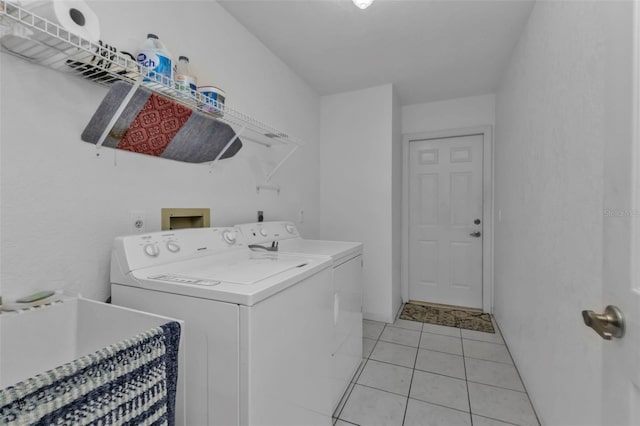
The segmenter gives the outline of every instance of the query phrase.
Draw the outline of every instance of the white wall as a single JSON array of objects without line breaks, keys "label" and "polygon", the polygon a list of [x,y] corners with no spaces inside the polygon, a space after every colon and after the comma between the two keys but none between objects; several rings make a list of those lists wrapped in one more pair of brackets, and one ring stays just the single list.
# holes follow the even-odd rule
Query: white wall
[{"label": "white wall", "polygon": [[321,97],[320,200],[321,209],[320,220],[321,238],[328,239],[360,241],[364,243],[364,317],[370,319],[390,322],[393,318],[393,239],[392,234],[393,166],[392,155],[393,133],[393,89],[391,84],[368,89]]},{"label": "white wall", "polygon": [[395,315],[400,308],[403,302],[401,293],[402,283],[401,279],[402,255],[402,198],[403,194],[402,187],[403,147],[402,128],[402,110],[400,106],[398,97],[394,91],[393,101],[392,122],[392,195],[391,203],[392,213],[391,233],[392,231],[392,309]]},{"label": "white wall", "polygon": [[2,103],[1,118],[1,268],[2,297],[7,300],[41,289],[66,288],[103,301],[109,294],[109,252],[114,236],[129,233],[129,210],[144,210],[147,215],[147,231],[159,230],[161,207],[211,207],[213,227],[256,220],[256,210],[264,210],[267,220],[296,218],[298,209],[305,210],[305,223],[299,226],[306,237],[317,236],[319,223],[319,147],[319,96],[215,2],[187,1],[140,2],[94,1],[90,4],[100,18],[103,40],[123,50],[135,51],[148,32],[157,33],[174,55],[188,55],[201,84],[216,84],[227,91],[227,104],[291,134],[306,142],[272,180],[282,186],[281,195],[268,191],[256,194],[253,170],[256,163],[245,155],[251,149],[243,149],[237,159],[226,160],[216,169],[106,149],[97,158],[95,147],[80,140],[80,135],[108,89],[51,70],[33,65],[3,53],[0,64]]},{"label": "white wall", "polygon": [[614,79],[628,76],[626,69],[607,69],[611,64],[629,62],[612,59],[612,55],[631,55],[628,51],[611,52],[608,47],[628,44],[628,40],[615,40],[615,36],[631,37],[630,31],[616,31],[619,26],[630,28],[631,13],[622,13],[617,21],[605,19],[607,8],[630,6],[622,2],[537,2],[521,39],[516,48],[497,94],[496,133],[496,213],[501,212],[501,221],[496,218],[495,247],[495,314],[542,423],[552,425],[574,425],[603,424],[601,405],[602,340],[582,324],[581,309],[602,309],[603,209],[603,156],[613,142],[606,131],[607,115],[612,102],[625,101],[621,97],[611,99],[608,87]]},{"label": "white wall", "polygon": [[402,134],[409,134],[454,129],[459,129],[490,125],[495,124],[495,95],[489,94],[479,96],[467,97],[435,102],[402,106]]}]

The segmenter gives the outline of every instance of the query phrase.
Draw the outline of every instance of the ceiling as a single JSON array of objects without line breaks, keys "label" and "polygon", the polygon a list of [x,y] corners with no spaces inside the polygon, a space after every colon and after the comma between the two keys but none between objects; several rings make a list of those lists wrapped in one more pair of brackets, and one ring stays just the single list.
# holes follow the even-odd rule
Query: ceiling
[{"label": "ceiling", "polygon": [[377,0],[366,10],[357,9],[350,0],[218,0],[221,5],[320,94],[324,95],[366,88],[393,82],[402,105],[407,105],[495,92],[510,54],[524,27],[533,5],[533,0]]}]

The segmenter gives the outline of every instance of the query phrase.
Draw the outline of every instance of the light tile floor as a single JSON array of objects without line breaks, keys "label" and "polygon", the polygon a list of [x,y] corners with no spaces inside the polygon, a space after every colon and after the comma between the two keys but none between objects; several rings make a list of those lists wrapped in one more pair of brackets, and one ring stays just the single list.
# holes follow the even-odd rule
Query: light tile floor
[{"label": "light tile floor", "polygon": [[513,361],[497,327],[496,334],[492,334],[397,319],[394,325],[364,320],[363,362],[334,414],[334,421],[336,426],[373,426],[377,425],[392,426],[465,426],[540,425]]}]

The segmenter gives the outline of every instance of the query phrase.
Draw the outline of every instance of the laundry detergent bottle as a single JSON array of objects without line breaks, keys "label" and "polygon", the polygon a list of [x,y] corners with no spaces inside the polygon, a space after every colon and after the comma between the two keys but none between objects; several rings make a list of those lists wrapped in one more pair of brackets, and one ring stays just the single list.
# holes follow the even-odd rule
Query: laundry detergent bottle
[{"label": "laundry detergent bottle", "polygon": [[147,39],[143,44],[137,54],[137,61],[140,66],[148,70],[148,77],[142,81],[146,83],[153,82],[159,82],[171,87],[173,87],[174,71],[174,62],[170,53],[159,40],[157,35],[153,34],[148,34]]},{"label": "laundry detergent bottle", "polygon": [[195,94],[197,87],[197,80],[190,67],[189,62],[189,58],[185,56],[180,56],[176,69],[175,75],[176,87],[179,96],[188,98]]}]

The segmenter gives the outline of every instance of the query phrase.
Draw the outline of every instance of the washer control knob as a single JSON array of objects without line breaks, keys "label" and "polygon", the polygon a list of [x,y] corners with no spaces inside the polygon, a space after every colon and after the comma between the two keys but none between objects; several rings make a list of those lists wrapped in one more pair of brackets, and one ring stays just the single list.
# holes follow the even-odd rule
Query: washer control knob
[{"label": "washer control knob", "polygon": [[264,237],[266,237],[268,234],[266,230],[262,229],[260,229],[259,233]]},{"label": "washer control knob", "polygon": [[149,243],[144,246],[144,251],[148,256],[153,257],[157,257],[160,253],[159,249],[156,244],[150,243]]},{"label": "washer control knob", "polygon": [[291,224],[286,224],[285,227],[286,231],[291,234],[293,234],[295,229],[295,227]]},{"label": "washer control knob", "polygon": [[180,247],[176,241],[169,241],[165,244],[169,252],[175,253],[179,252],[181,248]]},{"label": "washer control knob", "polygon": [[236,231],[232,230],[225,230],[222,235],[225,242],[229,244],[235,244],[237,239]]}]

